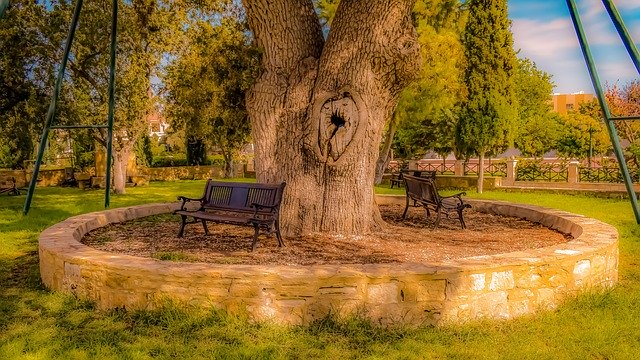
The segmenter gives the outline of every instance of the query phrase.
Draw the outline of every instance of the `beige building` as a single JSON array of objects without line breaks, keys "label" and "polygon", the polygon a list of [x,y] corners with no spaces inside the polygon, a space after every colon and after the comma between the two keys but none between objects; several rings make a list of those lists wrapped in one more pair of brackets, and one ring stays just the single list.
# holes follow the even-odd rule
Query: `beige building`
[{"label": "beige building", "polygon": [[583,92],[576,92],[578,93],[566,94],[553,94],[553,111],[561,114],[565,114],[572,111],[578,110],[580,104],[591,101],[595,98],[593,94],[586,94]]}]

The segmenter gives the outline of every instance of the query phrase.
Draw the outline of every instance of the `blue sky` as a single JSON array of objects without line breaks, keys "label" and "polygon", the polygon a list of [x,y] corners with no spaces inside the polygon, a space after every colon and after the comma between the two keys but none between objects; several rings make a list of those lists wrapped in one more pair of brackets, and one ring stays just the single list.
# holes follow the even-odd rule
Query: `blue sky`
[{"label": "blue sky", "polygon": [[[527,57],[534,61],[539,68],[551,74],[556,85],[555,92],[568,93],[583,91],[589,93],[594,93],[570,17],[565,0],[508,0],[515,49],[520,49],[519,57]],[[600,0],[576,0],[589,42],[604,86],[618,84],[623,85],[634,79],[640,78]],[[636,45],[640,47],[640,0],[613,0]]]}]

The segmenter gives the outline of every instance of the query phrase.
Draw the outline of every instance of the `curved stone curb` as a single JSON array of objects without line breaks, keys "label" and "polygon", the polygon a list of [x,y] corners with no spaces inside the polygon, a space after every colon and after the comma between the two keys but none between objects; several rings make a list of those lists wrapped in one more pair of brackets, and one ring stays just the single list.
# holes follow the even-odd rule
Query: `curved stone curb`
[{"label": "curved stone curb", "polygon": [[[248,313],[257,320],[269,320],[289,324],[307,323],[331,313],[339,315],[358,314],[381,324],[438,324],[482,318],[511,318],[556,306],[567,296],[588,288],[613,286],[617,280],[618,248],[618,233],[612,226],[584,216],[534,206],[484,201],[470,201],[475,208],[484,212],[522,217],[573,235],[575,239],[567,243],[545,248],[494,255],[473,257],[428,264],[414,263],[392,264],[293,266],[230,265],[171,262],[110,253],[88,247],[78,242],[85,233],[104,225],[172,211],[177,204],[154,204],[109,210],[72,217],[45,230],[39,238],[40,267],[42,280],[48,288],[73,294],[78,297],[95,301],[99,308],[147,309],[157,307],[167,298],[190,305],[219,307],[233,313]],[[404,197],[378,196],[378,203],[405,201]]]}]

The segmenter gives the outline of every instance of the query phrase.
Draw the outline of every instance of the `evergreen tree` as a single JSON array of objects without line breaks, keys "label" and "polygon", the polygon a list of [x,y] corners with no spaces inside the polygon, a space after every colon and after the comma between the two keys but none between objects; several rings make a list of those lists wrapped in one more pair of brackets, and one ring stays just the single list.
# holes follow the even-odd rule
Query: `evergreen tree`
[{"label": "evergreen tree", "polygon": [[[464,78],[468,93],[467,100],[462,104],[456,139],[459,152],[467,156],[476,154],[482,164],[486,155],[507,144],[517,109],[514,94],[512,77],[516,68],[516,61],[507,10],[506,0],[487,1],[483,0],[468,0],[469,14],[463,37],[467,67],[465,71]],[[482,192],[484,176],[483,166],[479,166],[478,175],[478,192]]]}]

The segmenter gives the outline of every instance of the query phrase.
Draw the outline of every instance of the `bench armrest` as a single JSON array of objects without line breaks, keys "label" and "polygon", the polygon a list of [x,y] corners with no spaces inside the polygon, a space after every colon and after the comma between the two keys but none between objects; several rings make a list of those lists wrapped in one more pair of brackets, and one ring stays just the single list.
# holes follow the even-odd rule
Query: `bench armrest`
[{"label": "bench armrest", "polygon": [[279,206],[277,205],[265,205],[257,203],[253,203],[249,205],[253,208],[255,208],[254,212],[253,217],[256,217],[258,213],[259,210],[264,209],[270,209],[271,213],[276,213],[277,210]]},{"label": "bench armrest", "polygon": [[462,195],[466,196],[466,192],[461,192],[459,193],[447,196],[440,196],[441,199],[454,198],[455,198],[462,204],[464,203],[461,197]]},{"label": "bench armrest", "polygon": [[185,207],[186,203],[188,202],[195,201],[202,202],[203,200],[203,198],[197,198],[199,199],[184,197],[186,196],[178,196],[177,200],[181,200],[182,202],[180,209],[180,211],[182,211],[186,210]]},{"label": "bench armrest", "polygon": [[253,203],[249,206],[253,207],[257,208],[255,209],[257,210],[265,208],[273,210],[277,209],[279,207],[276,205],[265,205],[257,203]]}]

